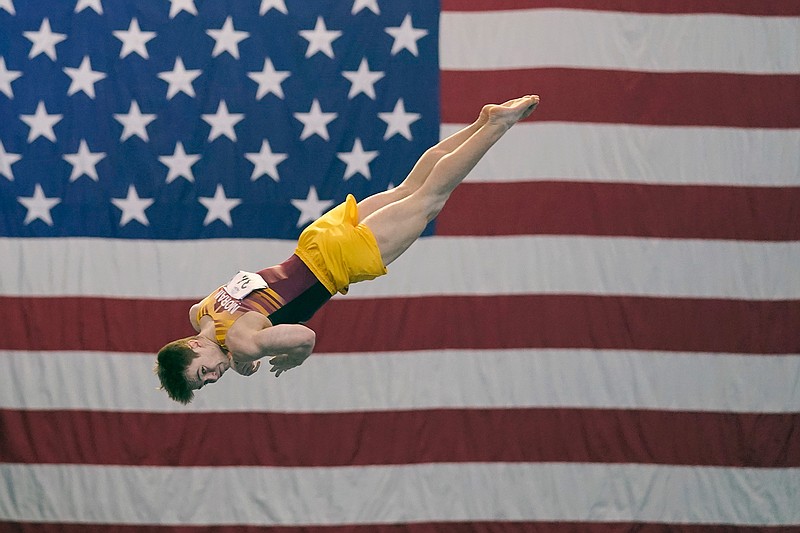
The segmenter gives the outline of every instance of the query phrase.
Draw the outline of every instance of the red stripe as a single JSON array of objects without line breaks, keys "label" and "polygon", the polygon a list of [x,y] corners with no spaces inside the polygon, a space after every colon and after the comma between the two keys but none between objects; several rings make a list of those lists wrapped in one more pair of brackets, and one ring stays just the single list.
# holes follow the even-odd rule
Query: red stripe
[{"label": "red stripe", "polygon": [[773,16],[800,16],[800,2],[793,0],[657,0],[650,1],[633,0],[441,0],[442,11],[459,12],[491,11],[548,8],[580,9],[642,13],[679,14],[691,14],[712,13]]},{"label": "red stripe", "polygon": [[[656,350],[774,354],[800,354],[800,301],[755,301],[578,295],[513,295],[505,296],[452,296],[382,299],[335,299],[319,311],[309,324],[317,333],[316,352],[372,352],[435,349],[492,349],[533,347]],[[81,350],[153,353],[168,341],[193,334],[185,316],[192,301],[123,300],[102,298],[32,298],[0,297],[0,306],[6,313],[0,349],[23,350]]]},{"label": "red stripe", "polygon": [[[459,71],[441,71],[441,119],[443,123],[471,123],[485,102],[501,102],[520,94],[535,93],[541,96],[542,102],[530,120],[658,125],[705,126],[769,128],[800,128],[800,107],[786,104],[800,101],[800,75],[762,75],[694,72],[688,73],[664,73],[556,68],[538,69]],[[632,93],[640,94],[641,98],[629,98]]]},{"label": "red stripe", "polygon": [[[800,414],[754,414],[586,409],[457,409],[441,410],[340,413],[193,413],[179,414],[78,411],[0,411],[0,463],[103,464],[161,466],[296,466],[300,467],[471,462],[541,462],[622,463],[781,468],[800,466]],[[336,441],[336,446],[297,445]]]},{"label": "red stripe", "polygon": [[[799,241],[800,234],[800,187],[741,187],[558,182],[480,183],[464,183],[455,190],[436,222],[436,234],[443,235],[478,236],[511,235],[578,235],[751,240],[762,241]],[[477,218],[475,213],[491,213]]]},{"label": "red stripe", "polygon": [[605,522],[601,523],[585,522],[506,522],[498,520],[493,522],[451,522],[322,526],[250,526],[224,525],[202,526],[171,526],[108,524],[83,524],[16,522],[0,522],[0,531],[11,533],[125,533],[129,532],[144,533],[224,533],[452,533],[625,533],[634,531],[638,533],[797,533],[799,526],[758,526],[673,524],[632,522]]}]

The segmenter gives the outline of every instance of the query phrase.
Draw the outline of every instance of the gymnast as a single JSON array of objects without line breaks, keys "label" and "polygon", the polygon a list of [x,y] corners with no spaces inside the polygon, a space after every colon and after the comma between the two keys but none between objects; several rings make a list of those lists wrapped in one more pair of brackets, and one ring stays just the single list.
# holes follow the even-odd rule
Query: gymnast
[{"label": "gymnast", "polygon": [[219,380],[229,368],[246,377],[258,371],[262,358],[268,357],[276,377],[301,364],[310,356],[315,344],[315,332],[303,324],[336,293],[346,294],[350,284],[375,278],[387,273],[386,268],[417,240],[429,222],[437,216],[452,192],[487,152],[515,123],[531,114],[540,101],[537,95],[529,95],[497,105],[491,104],[484,106],[475,122],[440,142],[422,155],[404,181],[396,188],[373,195],[357,203],[352,195],[311,224],[301,233],[294,254],[284,262],[255,273],[241,271],[228,282],[191,307],[188,318],[198,334],[171,342],[159,350],[155,370],[163,388],[173,400],[186,404],[194,398],[194,391]]}]

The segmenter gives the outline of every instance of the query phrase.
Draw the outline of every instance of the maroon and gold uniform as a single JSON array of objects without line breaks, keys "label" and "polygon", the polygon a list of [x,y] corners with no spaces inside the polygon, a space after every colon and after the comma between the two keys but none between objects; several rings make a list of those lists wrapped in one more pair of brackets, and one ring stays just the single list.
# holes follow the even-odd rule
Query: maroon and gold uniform
[{"label": "maroon and gold uniform", "polygon": [[[239,317],[250,311],[258,312],[268,318],[273,325],[305,322],[337,292],[346,293],[350,283],[373,279],[386,273],[375,238],[367,226],[359,223],[357,204],[353,196],[348,194],[347,200],[318,219],[301,233],[295,253],[283,263],[257,272],[258,276],[241,272],[227,285],[223,285],[201,301],[196,317],[198,324],[203,316],[210,316],[214,321],[216,342],[224,347],[228,330]],[[241,288],[252,282],[249,288]]]},{"label": "maroon and gold uniform", "polygon": [[288,323],[301,323],[306,321],[326,302],[330,299],[331,294],[297,255],[292,255],[289,259],[278,265],[262,270],[257,273],[268,284],[266,288],[254,290],[241,299],[234,298],[226,290],[226,286],[222,286],[201,301],[196,317],[198,322],[202,316],[209,316],[214,320],[216,340],[223,347],[228,329],[243,314],[250,311],[255,311],[267,317],[273,325]]}]

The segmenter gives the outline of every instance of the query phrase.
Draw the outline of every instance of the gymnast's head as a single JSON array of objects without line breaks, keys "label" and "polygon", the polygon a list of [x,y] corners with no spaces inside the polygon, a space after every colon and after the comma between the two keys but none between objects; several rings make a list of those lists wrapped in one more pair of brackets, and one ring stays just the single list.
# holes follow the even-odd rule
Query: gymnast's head
[{"label": "gymnast's head", "polygon": [[156,364],[154,370],[161,383],[161,389],[165,390],[170,398],[183,404],[189,404],[194,397],[194,391],[219,380],[231,364],[230,358],[217,343],[201,335],[176,340],[167,344],[158,352]]}]

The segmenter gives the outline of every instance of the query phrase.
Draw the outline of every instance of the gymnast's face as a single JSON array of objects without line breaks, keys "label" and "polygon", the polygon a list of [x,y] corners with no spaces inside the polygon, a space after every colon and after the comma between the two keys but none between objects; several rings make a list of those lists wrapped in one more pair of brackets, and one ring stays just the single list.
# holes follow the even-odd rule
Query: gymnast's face
[{"label": "gymnast's face", "polygon": [[197,390],[208,384],[214,383],[219,380],[222,376],[231,366],[231,360],[230,356],[225,354],[221,348],[214,342],[202,336],[199,336],[188,341],[189,345],[197,355],[188,366],[185,375],[192,389]]}]

